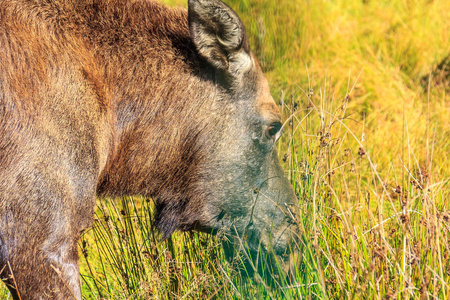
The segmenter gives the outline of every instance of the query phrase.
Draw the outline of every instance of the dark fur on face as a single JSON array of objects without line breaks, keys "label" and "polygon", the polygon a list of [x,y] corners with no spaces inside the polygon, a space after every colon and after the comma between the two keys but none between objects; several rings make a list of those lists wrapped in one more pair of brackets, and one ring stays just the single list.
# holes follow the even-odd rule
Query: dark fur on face
[{"label": "dark fur on face", "polygon": [[294,194],[278,163],[274,145],[279,135],[273,128],[281,123],[280,113],[270,95],[268,85],[249,47],[244,27],[235,13],[219,0],[189,0],[189,11],[173,9],[151,1],[87,0],[2,0],[0,5],[0,275],[16,299],[65,298],[81,298],[76,244],[81,231],[91,226],[96,196],[147,195],[155,198],[157,210],[156,223],[165,239],[175,230],[225,231],[231,236],[247,237],[250,245],[271,247],[281,254],[287,251],[290,237],[286,206],[296,202]]}]

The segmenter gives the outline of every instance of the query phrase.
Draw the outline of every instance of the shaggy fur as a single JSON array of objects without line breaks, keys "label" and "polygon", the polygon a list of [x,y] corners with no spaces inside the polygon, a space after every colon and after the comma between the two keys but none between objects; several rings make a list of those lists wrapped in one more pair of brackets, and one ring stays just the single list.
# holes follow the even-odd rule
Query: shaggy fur
[{"label": "shaggy fur", "polygon": [[267,135],[269,126],[280,123],[280,114],[271,97],[266,80],[249,49],[244,27],[232,10],[218,0],[189,0],[189,11],[173,9],[151,1],[91,0],[0,0],[0,275],[16,299],[71,298],[81,299],[78,269],[77,240],[81,232],[91,226],[96,196],[145,195],[155,197],[157,209],[156,224],[165,238],[175,230],[228,230],[239,235],[252,231],[250,244],[271,246],[280,254],[286,250],[289,239],[286,206],[295,202],[295,197],[281,169],[273,146],[278,136]]}]

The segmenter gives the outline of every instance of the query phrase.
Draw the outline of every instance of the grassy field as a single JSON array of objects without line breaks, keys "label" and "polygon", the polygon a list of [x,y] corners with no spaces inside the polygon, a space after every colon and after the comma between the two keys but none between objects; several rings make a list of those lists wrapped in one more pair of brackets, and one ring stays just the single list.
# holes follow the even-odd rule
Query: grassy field
[{"label": "grassy field", "polygon": [[[161,242],[151,224],[153,209],[151,199],[133,198],[100,200],[94,227],[84,234],[80,243],[81,270],[83,283],[83,294],[86,299],[402,299],[450,299],[450,58],[440,65],[450,54],[450,26],[448,0],[386,1],[227,0],[227,4],[237,11],[247,28],[252,48],[258,57],[269,80],[274,98],[279,104],[286,120],[284,135],[278,145],[280,159],[298,195],[301,215],[298,224],[300,257],[296,267],[295,280],[288,282],[278,269],[259,276],[247,276],[241,261],[245,253],[230,262],[225,259],[222,246],[223,238],[194,233],[176,233],[169,240]],[[186,6],[185,1],[173,0],[168,4]],[[270,283],[261,277],[271,278]]]}]

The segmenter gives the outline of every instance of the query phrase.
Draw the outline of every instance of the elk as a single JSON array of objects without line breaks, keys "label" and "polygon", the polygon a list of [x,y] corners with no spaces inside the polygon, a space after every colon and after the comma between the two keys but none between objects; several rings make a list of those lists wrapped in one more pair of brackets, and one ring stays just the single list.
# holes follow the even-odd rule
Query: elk
[{"label": "elk", "polygon": [[282,123],[281,115],[270,93],[268,84],[249,45],[244,26],[236,14],[220,0],[188,0],[188,10],[172,8],[148,0],[0,0],[0,274],[15,299],[81,298],[77,245],[80,234],[91,226],[97,197],[135,195],[154,197],[157,211],[154,221],[165,239],[176,230],[223,231],[234,237],[244,237],[254,251],[262,246],[281,256],[289,253],[289,244],[295,233],[291,226],[293,214],[290,209],[297,199],[278,161],[275,144],[281,133]]}]

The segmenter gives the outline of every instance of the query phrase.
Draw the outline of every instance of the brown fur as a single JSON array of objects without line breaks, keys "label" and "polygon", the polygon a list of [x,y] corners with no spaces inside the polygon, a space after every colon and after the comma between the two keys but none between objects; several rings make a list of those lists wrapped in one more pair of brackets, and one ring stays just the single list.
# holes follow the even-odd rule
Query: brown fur
[{"label": "brown fur", "polygon": [[[258,184],[268,186],[263,179],[252,179],[259,174],[283,174],[271,149],[270,139],[259,146],[258,154],[243,147],[249,132],[264,130],[266,122],[280,122],[280,114],[270,95],[267,83],[248,47],[245,31],[235,50],[229,49],[204,54],[191,38],[186,11],[167,7],[150,1],[82,0],[0,0],[0,274],[16,299],[48,298],[80,298],[76,243],[80,233],[91,225],[96,196],[140,194],[156,197],[158,211],[156,223],[165,238],[175,230],[222,228],[215,223],[247,216],[251,204],[237,202]],[[253,68],[241,74],[239,64],[231,71],[233,54],[240,63],[240,54],[250,58]],[[290,189],[281,201],[291,203],[295,198]],[[241,170],[243,156],[249,164]],[[241,22],[236,20],[237,29],[243,31]],[[214,3],[228,14],[228,8]],[[246,111],[254,111],[253,117],[247,117]],[[233,146],[233,134],[240,143]],[[265,168],[259,161],[270,161]],[[287,189],[286,179],[280,184]],[[245,103],[244,98],[254,99]],[[221,55],[215,64],[217,53]]]}]

